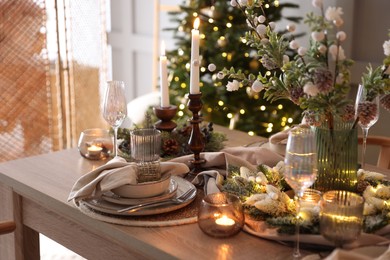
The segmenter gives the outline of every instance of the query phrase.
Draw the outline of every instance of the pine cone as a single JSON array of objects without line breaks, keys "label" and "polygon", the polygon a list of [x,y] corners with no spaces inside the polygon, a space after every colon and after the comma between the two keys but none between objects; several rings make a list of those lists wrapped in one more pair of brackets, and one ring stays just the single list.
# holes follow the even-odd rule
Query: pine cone
[{"label": "pine cone", "polygon": [[364,101],[366,102],[359,103],[358,106],[357,112],[358,114],[360,123],[365,126],[369,125],[371,121],[372,121],[377,117],[378,113],[377,109],[378,109],[375,103],[368,101]]},{"label": "pine cone", "polygon": [[312,126],[320,126],[322,122],[322,119],[319,115],[312,111],[305,111],[304,114],[304,118],[307,124],[308,124]]},{"label": "pine cone", "polygon": [[290,95],[291,99],[294,103],[298,105],[299,103],[299,98],[303,96],[304,94],[303,88],[298,87],[294,87],[290,89]]},{"label": "pine cone", "polygon": [[355,110],[353,105],[351,104],[350,104],[345,107],[344,112],[342,115],[343,122],[344,121],[350,121],[354,119],[355,117]]},{"label": "pine cone", "polygon": [[388,94],[384,96],[380,99],[380,102],[383,108],[384,108],[388,111],[390,111],[390,94]]},{"label": "pine cone", "polygon": [[277,68],[277,64],[270,58],[266,55],[265,55],[261,58],[261,62],[264,67],[269,70],[272,70]]},{"label": "pine cone", "polygon": [[180,147],[180,146],[179,142],[174,139],[168,139],[164,141],[162,147],[163,154],[168,156],[173,155],[174,155],[178,154]]},{"label": "pine cone", "polygon": [[333,86],[332,73],[327,69],[317,69],[314,71],[313,80],[315,85],[317,85],[321,93],[327,93],[331,91]]},{"label": "pine cone", "polygon": [[370,184],[366,181],[364,181],[360,180],[359,182],[358,180],[357,187],[357,192],[359,193],[363,193],[365,190],[369,185]]}]

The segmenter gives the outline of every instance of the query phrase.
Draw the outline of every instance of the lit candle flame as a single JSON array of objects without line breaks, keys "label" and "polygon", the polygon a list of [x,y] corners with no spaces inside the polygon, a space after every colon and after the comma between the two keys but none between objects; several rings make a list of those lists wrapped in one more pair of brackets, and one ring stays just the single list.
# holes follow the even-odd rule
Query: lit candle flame
[{"label": "lit candle flame", "polygon": [[194,25],[194,29],[198,30],[199,29],[200,21],[199,17],[195,19],[194,23],[193,27]]},{"label": "lit candle flame", "polygon": [[235,221],[232,219],[224,215],[223,216],[215,220],[215,223],[219,225],[226,226],[231,226],[235,224]]}]

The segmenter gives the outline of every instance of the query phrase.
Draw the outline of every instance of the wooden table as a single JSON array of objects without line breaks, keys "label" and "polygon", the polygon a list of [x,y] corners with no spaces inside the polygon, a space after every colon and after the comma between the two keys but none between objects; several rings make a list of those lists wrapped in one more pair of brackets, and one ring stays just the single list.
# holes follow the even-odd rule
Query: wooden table
[{"label": "wooden table", "polygon": [[[195,259],[290,259],[292,254],[292,248],[280,244],[255,237],[243,232],[233,237],[224,239],[215,239],[204,234],[199,228],[197,224],[192,224],[170,227],[155,227],[151,228],[123,226],[99,221],[88,216],[79,211],[72,203],[66,202],[70,190],[75,181],[83,174],[98,166],[97,162],[87,160],[81,157],[76,148],[43,155],[11,161],[0,164],[0,219],[14,219],[18,226],[14,233],[0,236],[0,259],[39,259],[39,233],[43,234],[88,259]],[[255,141],[255,138],[246,139],[245,134],[235,133],[242,143]],[[304,254],[310,253],[303,250]]]}]

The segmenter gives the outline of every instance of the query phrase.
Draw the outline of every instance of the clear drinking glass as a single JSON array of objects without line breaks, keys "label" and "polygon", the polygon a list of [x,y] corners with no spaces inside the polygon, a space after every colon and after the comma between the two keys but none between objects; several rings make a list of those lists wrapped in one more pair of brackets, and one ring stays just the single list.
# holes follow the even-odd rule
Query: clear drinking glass
[{"label": "clear drinking glass", "polygon": [[123,81],[107,81],[107,87],[104,100],[103,109],[103,116],[109,125],[113,128],[114,132],[114,157],[118,156],[117,137],[118,128],[123,122],[127,115],[127,104],[125,96],[125,85]]},{"label": "clear drinking glass", "polygon": [[345,244],[355,241],[361,233],[363,221],[363,211],[364,201],[363,197],[353,192],[337,190],[325,192],[320,203],[320,232],[326,239],[334,243],[336,247],[341,247]]},{"label": "clear drinking glass", "polygon": [[285,171],[284,176],[287,182],[295,192],[295,197],[297,201],[296,238],[296,244],[293,255],[295,259],[301,257],[299,246],[299,224],[300,202],[301,199],[304,194],[305,190],[313,184],[317,175],[317,163],[316,144],[315,133],[311,128],[299,126],[292,129],[289,133],[286,150],[285,161]]},{"label": "clear drinking glass", "polygon": [[147,128],[143,129],[136,129],[130,132],[131,156],[133,160],[137,163],[138,177],[138,182],[155,181],[161,178],[160,160],[161,144],[161,133],[159,130],[151,128]]},{"label": "clear drinking glass", "polygon": [[379,117],[379,96],[371,97],[368,92],[363,85],[359,85],[356,100],[355,108],[356,112],[355,113],[358,118],[358,122],[362,129],[363,135],[363,143],[362,150],[361,167],[364,168],[365,164],[366,142],[368,134],[369,128],[376,123]]}]

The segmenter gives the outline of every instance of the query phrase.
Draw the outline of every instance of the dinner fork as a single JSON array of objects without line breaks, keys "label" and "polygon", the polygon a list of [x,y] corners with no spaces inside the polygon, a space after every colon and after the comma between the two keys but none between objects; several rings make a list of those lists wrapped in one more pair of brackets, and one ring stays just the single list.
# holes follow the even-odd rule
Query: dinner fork
[{"label": "dinner fork", "polygon": [[144,203],[127,207],[116,211],[120,213],[127,212],[129,213],[137,211],[140,209],[148,208],[158,206],[170,204],[180,204],[195,196],[196,194],[196,188],[191,188],[179,196],[171,199],[160,201]]}]

